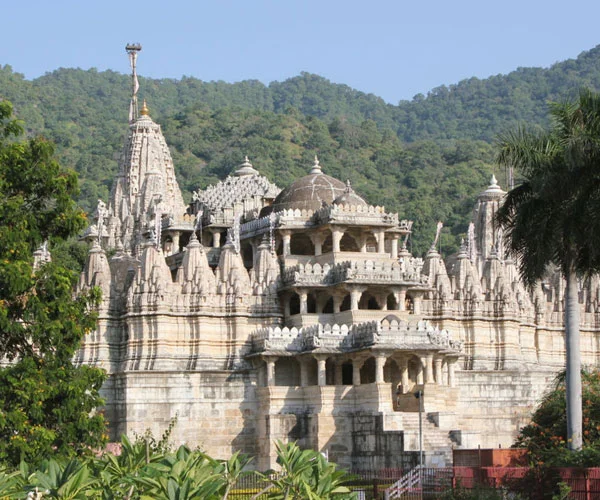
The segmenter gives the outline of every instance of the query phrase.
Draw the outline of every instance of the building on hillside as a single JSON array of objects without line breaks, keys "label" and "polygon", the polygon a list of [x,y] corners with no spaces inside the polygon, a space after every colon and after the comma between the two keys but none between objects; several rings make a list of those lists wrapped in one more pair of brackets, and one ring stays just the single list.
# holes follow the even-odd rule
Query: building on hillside
[{"label": "building on hillside", "polygon": [[[400,466],[419,448],[417,391],[424,392],[424,446],[428,464],[450,462],[452,448],[509,446],[558,370],[564,368],[563,279],[553,273],[530,294],[519,280],[515,263],[503,254],[502,235],[492,219],[505,194],[494,178],[476,201],[468,236],[459,253],[444,262],[434,243],[423,259],[410,254],[405,244],[413,224],[360,197],[349,184],[328,176],[317,159],[304,176],[282,190],[259,173],[247,158],[227,179],[196,193],[186,208],[175,178],[173,163],[163,135],[144,104],[138,117],[133,117],[109,203],[99,202],[94,223],[85,234],[91,248],[78,288],[101,287],[103,295],[98,326],[81,347],[77,361],[103,367],[110,374],[103,390],[112,438],[150,429],[158,436],[177,417],[172,439],[201,447],[215,457],[226,457],[238,449],[255,456],[258,469],[274,466],[275,440],[297,440],[301,446],[326,451],[332,461],[356,469]],[[598,364],[600,333],[598,318],[599,280],[595,277],[581,284],[582,362]]]}]

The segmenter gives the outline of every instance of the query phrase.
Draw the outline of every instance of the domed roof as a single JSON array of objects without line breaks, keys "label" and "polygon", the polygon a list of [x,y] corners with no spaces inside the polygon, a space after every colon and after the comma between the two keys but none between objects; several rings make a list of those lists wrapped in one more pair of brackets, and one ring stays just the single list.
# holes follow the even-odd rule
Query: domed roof
[{"label": "domed roof", "polygon": [[295,181],[288,187],[283,190],[275,199],[273,203],[273,211],[279,211],[284,209],[317,210],[321,208],[324,203],[331,204],[335,199],[344,194],[346,187],[344,183],[323,173],[317,157],[315,157],[315,162],[309,174]]},{"label": "domed roof", "polygon": [[367,202],[354,192],[351,186],[350,180],[347,180],[345,189],[344,193],[337,197],[333,202],[334,205],[359,206],[368,206]]}]

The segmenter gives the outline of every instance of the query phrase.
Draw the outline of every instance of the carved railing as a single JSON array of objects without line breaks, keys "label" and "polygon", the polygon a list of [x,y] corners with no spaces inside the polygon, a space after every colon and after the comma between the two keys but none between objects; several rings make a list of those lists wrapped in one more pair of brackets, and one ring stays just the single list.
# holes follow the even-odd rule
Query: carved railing
[{"label": "carved railing", "polygon": [[410,323],[394,320],[390,320],[366,322],[351,326],[334,324],[320,324],[302,328],[273,327],[257,330],[252,336],[253,352],[274,351],[296,353],[322,348],[342,351],[346,351],[377,346],[394,349],[428,349],[460,353],[463,348],[462,342],[453,339],[447,330],[441,330],[425,321]]},{"label": "carved railing", "polygon": [[366,282],[376,284],[410,283],[428,285],[429,277],[419,274],[422,266],[395,261],[387,262],[365,260],[363,261],[349,261],[336,264],[332,266],[328,264],[300,264],[284,270],[282,280],[285,286],[302,286],[331,285],[343,282]]}]

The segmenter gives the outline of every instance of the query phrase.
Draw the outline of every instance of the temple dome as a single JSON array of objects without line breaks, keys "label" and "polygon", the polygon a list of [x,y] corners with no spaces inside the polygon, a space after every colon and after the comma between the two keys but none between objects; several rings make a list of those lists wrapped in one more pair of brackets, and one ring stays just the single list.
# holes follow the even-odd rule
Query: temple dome
[{"label": "temple dome", "polygon": [[333,202],[334,205],[357,206],[368,206],[367,202],[364,199],[354,192],[349,180],[347,180],[345,189],[344,193],[337,197]]},{"label": "temple dome", "polygon": [[322,173],[318,160],[315,156],[315,163],[309,173],[309,174],[297,180],[282,191],[275,199],[273,203],[273,211],[278,211],[286,209],[315,210],[319,209],[325,204],[331,204],[337,198],[345,193],[346,189],[346,185],[341,181]]}]

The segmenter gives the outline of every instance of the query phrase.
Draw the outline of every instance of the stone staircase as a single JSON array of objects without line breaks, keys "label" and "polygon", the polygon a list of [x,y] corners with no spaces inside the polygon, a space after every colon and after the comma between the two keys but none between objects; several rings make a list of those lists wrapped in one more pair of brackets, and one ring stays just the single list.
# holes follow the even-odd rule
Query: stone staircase
[{"label": "stone staircase", "polygon": [[[452,465],[452,450],[454,443],[450,436],[451,429],[446,428],[443,421],[443,416],[441,420],[438,414],[432,413],[425,413],[422,415],[423,421],[423,448],[427,465],[440,467]],[[414,412],[402,412],[402,421],[404,433],[404,447],[405,451],[419,451],[419,414]]]}]

